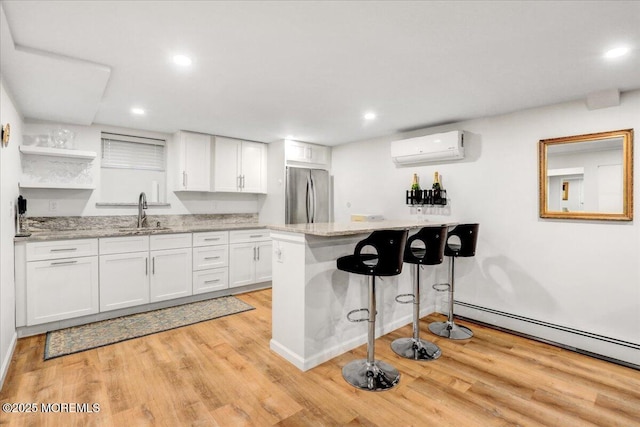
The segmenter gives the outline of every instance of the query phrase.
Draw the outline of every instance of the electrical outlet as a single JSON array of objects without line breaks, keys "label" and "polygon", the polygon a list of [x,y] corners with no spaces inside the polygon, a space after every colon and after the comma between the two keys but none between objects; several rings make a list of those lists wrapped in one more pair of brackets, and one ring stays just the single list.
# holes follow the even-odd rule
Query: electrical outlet
[{"label": "electrical outlet", "polygon": [[55,200],[50,200],[49,203],[49,212],[56,212],[58,207],[58,202]]}]

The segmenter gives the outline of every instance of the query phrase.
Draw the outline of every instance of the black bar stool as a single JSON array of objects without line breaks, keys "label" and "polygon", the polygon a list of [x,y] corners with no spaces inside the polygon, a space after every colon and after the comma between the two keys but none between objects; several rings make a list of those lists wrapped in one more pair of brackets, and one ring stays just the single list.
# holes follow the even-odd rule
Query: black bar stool
[{"label": "black bar stool", "polygon": [[[413,303],[413,338],[400,338],[393,341],[391,347],[396,354],[409,359],[426,361],[438,359],[442,353],[440,349],[436,344],[420,339],[420,329],[419,325],[420,309],[420,266],[442,264],[447,232],[447,226],[439,227],[424,227],[417,233],[409,237],[404,252],[404,262],[415,265],[415,279],[413,285],[413,294],[398,295],[396,301],[403,303]],[[403,301],[402,297],[411,297],[411,300]]]},{"label": "black bar stool", "polygon": [[[403,250],[406,243],[408,230],[380,230],[374,232],[365,239],[357,243],[354,254],[338,258],[337,263],[337,268],[344,271],[369,276],[369,299],[368,308],[352,310],[347,316],[348,320],[355,322],[368,321],[367,358],[352,361],[343,367],[342,373],[345,380],[355,387],[360,389],[372,391],[382,391],[394,387],[399,381],[400,375],[397,369],[387,363],[374,359],[375,347],[375,334],[376,302],[375,276],[393,276],[401,273],[403,264]],[[368,318],[353,319],[352,315],[358,312],[367,312]],[[361,251],[368,246],[374,247],[376,254],[362,254]]]},{"label": "black bar stool", "polygon": [[429,325],[429,330],[436,335],[447,338],[458,340],[472,338],[473,332],[468,328],[454,323],[454,273],[455,259],[458,257],[471,257],[475,256],[479,228],[479,224],[461,224],[448,232],[444,255],[450,257],[449,282],[449,307],[448,318],[446,322],[434,322]]}]

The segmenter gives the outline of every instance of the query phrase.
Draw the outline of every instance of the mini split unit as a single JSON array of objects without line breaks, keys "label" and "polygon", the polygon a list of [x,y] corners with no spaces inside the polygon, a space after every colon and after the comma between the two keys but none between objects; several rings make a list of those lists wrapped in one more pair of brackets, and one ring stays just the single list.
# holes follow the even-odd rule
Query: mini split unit
[{"label": "mini split unit", "polygon": [[433,162],[464,159],[464,135],[463,131],[450,131],[452,132],[441,133],[401,140],[391,142],[391,155],[394,162],[399,165]]}]

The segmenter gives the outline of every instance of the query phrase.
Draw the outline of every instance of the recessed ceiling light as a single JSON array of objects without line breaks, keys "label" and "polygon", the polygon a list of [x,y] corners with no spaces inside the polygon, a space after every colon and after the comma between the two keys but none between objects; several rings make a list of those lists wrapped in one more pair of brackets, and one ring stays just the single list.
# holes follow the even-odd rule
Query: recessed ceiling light
[{"label": "recessed ceiling light", "polygon": [[145,114],[145,110],[141,108],[137,107],[133,107],[135,108],[131,108],[131,113],[137,115],[143,115]]},{"label": "recessed ceiling light", "polygon": [[620,57],[625,55],[631,50],[627,47],[616,47],[618,48],[614,48],[607,51],[606,52],[604,56],[609,59]]},{"label": "recessed ceiling light", "polygon": [[374,120],[376,118],[376,114],[372,112],[371,112],[364,114],[364,119],[367,120]]},{"label": "recessed ceiling light", "polygon": [[176,55],[174,56],[173,57],[173,62],[177,65],[185,67],[190,66],[192,63],[192,59],[184,55]]}]

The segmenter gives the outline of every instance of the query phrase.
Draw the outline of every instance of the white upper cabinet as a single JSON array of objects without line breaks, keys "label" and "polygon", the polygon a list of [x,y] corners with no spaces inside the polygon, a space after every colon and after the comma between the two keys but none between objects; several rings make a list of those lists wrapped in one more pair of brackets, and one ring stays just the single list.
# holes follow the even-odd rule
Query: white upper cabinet
[{"label": "white upper cabinet", "polygon": [[244,141],[222,137],[215,137],[214,152],[214,166],[213,191],[226,192],[266,193],[266,145],[262,143]]},{"label": "white upper cabinet", "polygon": [[325,166],[329,164],[330,156],[330,147],[289,140],[285,140],[285,160],[294,162],[309,163],[316,165],[323,165]]},{"label": "white upper cabinet", "polygon": [[176,134],[175,141],[178,147],[179,163],[176,191],[211,191],[211,167],[212,145],[212,136],[204,134],[181,131]]}]

